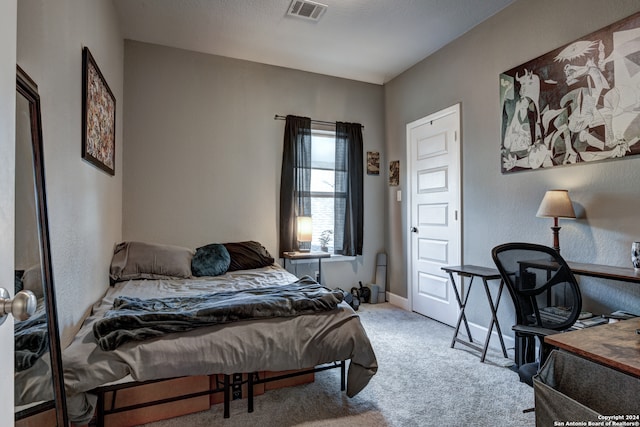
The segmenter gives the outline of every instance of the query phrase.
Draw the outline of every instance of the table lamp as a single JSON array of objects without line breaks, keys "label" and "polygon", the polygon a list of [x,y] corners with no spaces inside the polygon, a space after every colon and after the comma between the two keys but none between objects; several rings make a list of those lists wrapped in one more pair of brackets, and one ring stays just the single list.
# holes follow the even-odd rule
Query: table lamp
[{"label": "table lamp", "polygon": [[297,233],[298,247],[300,252],[310,252],[311,247],[312,233],[312,218],[308,216],[297,216]]},{"label": "table lamp", "polygon": [[554,220],[554,224],[551,228],[553,232],[553,248],[560,254],[559,239],[559,231],[561,227],[558,226],[558,218],[576,218],[574,210],[567,190],[550,190],[546,192],[537,212],[536,217],[552,217]]}]

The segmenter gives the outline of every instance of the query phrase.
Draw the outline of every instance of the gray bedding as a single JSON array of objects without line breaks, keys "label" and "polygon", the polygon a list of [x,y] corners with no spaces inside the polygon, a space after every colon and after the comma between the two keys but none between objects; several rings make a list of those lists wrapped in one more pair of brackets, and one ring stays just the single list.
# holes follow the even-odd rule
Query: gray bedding
[{"label": "gray bedding", "polygon": [[42,302],[43,301],[39,301],[37,310],[29,319],[22,321],[16,321],[14,325],[15,349],[15,371],[21,371],[27,369],[33,366],[38,359],[48,350],[48,343],[49,345],[46,311]]},{"label": "gray bedding", "polygon": [[208,326],[138,342],[126,342],[110,352],[101,349],[93,335],[93,326],[112,307],[116,297],[142,298],[191,297],[205,293],[224,292],[246,289],[256,289],[291,283],[298,279],[277,265],[268,267],[227,273],[223,276],[174,280],[135,280],[117,283],[94,308],[93,313],[86,321],[72,343],[63,353],[64,372],[70,420],[79,424],[87,422],[92,415],[96,399],[91,390],[106,384],[127,379],[142,381],[183,376],[302,369],[338,360],[350,360],[347,378],[347,395],[352,397],[365,387],[377,370],[377,361],[369,340],[356,313],[344,301],[331,310],[291,317],[277,317]]},{"label": "gray bedding", "polygon": [[46,401],[54,400],[53,393],[52,372],[50,366],[50,354],[47,350],[41,357],[37,358],[29,368],[16,372],[14,378],[14,387],[15,391],[14,402],[17,411],[25,409],[34,404]]},{"label": "gray bedding", "polygon": [[15,406],[19,407],[53,399],[52,375],[50,367],[49,338],[46,319],[46,312],[43,298],[39,298],[36,311],[29,319],[22,321],[16,321],[14,325],[15,345],[15,373],[14,378],[15,400]]},{"label": "gray bedding", "polygon": [[308,276],[290,284],[253,289],[245,289],[201,294],[189,297],[149,298],[145,299],[122,296],[115,299],[113,307],[100,319],[93,324],[94,335],[102,350],[112,350],[129,341],[140,341],[166,335],[170,333],[183,332],[201,327],[246,320],[296,316],[335,309],[343,298],[343,291],[333,291],[323,287]]}]

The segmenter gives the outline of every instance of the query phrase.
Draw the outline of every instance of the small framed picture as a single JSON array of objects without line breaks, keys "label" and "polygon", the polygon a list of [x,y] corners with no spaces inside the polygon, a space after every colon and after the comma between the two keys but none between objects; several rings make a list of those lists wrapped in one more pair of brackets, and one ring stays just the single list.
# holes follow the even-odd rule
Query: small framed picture
[{"label": "small framed picture", "polygon": [[87,47],[83,48],[83,71],[82,94],[83,99],[82,118],[82,157],[89,162],[111,175],[115,175],[115,140],[116,100],[105,79]]},{"label": "small framed picture", "polygon": [[399,160],[395,160],[390,162],[389,175],[389,186],[398,186],[399,184]]},{"label": "small framed picture", "polygon": [[379,175],[380,171],[380,157],[379,152],[375,151],[368,151],[367,154],[367,175]]}]

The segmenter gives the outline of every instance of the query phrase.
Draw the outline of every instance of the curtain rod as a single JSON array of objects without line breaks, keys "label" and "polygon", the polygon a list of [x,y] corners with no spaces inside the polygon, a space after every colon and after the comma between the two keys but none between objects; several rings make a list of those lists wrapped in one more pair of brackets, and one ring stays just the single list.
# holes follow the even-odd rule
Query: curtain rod
[{"label": "curtain rod", "polygon": [[[312,118],[311,122],[315,124],[320,124],[324,125],[335,126],[336,124],[336,122],[325,121],[317,120],[313,120]],[[286,120],[286,116],[284,116],[276,114],[274,118],[274,120]],[[361,128],[364,129],[364,127],[365,126],[361,125]]]}]

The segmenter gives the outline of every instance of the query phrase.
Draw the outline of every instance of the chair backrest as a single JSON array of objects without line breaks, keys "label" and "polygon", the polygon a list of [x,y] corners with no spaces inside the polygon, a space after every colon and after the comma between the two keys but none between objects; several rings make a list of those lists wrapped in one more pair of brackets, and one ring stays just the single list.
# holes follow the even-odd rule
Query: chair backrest
[{"label": "chair backrest", "polygon": [[582,305],[582,299],[579,287],[574,275],[561,255],[551,247],[529,243],[506,243],[493,248],[492,257],[513,300],[516,312],[516,322],[520,325],[533,325],[556,330],[564,330],[572,326],[578,318]]}]

